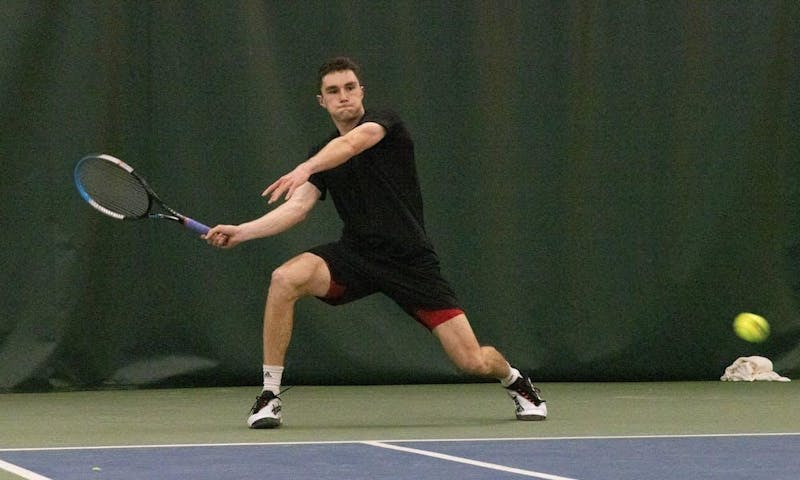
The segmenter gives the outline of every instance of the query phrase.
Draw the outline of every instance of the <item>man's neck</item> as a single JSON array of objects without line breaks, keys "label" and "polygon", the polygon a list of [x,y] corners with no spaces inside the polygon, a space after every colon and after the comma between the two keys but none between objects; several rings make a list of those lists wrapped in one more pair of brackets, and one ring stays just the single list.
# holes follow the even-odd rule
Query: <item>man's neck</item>
[{"label": "man's neck", "polygon": [[340,135],[344,135],[350,131],[357,126],[363,117],[365,112],[362,110],[360,115],[356,118],[342,121],[335,118],[331,117],[334,124],[340,134]]}]

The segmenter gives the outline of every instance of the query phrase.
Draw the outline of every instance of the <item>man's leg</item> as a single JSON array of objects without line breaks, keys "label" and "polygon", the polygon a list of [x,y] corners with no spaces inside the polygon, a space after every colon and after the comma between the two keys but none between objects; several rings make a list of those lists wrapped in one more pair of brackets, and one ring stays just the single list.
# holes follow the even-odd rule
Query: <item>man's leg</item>
[{"label": "man's leg", "polygon": [[465,315],[460,314],[434,328],[433,333],[440,341],[446,353],[456,366],[467,374],[498,379],[507,390],[516,406],[516,417],[521,420],[545,420],[547,413],[546,402],[540,397],[538,388],[534,387],[530,381],[508,363],[504,356],[493,347],[480,345]]},{"label": "man's leg", "polygon": [[300,298],[306,296],[323,296],[327,293],[330,286],[331,276],[325,261],[318,256],[310,253],[303,253],[291,259],[273,271],[265,307],[263,329],[263,360],[265,365],[283,366],[287,349],[291,338],[295,303]]},{"label": "man's leg", "polygon": [[291,259],[276,269],[272,275],[266,302],[263,326],[263,373],[264,389],[256,401],[248,418],[248,425],[252,428],[275,428],[281,424],[281,403],[278,397],[286,352],[290,341],[293,327],[294,307],[298,299],[307,296],[323,296],[328,292],[331,278],[326,262],[318,256],[310,253],[304,253]]},{"label": "man's leg", "polygon": [[468,374],[477,376],[501,379],[508,377],[511,372],[511,367],[504,357],[492,346],[480,346],[478,341],[465,315],[460,314],[434,328],[433,333],[439,340],[448,356],[459,369]]}]

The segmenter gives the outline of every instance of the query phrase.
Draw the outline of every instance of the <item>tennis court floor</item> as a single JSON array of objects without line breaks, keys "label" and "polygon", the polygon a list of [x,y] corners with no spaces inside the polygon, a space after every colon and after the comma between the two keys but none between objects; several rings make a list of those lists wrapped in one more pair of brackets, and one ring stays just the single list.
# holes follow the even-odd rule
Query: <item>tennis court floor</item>
[{"label": "tennis court floor", "polygon": [[297,387],[284,394],[284,427],[274,431],[250,431],[243,423],[258,387],[14,394],[0,394],[0,479],[244,479],[248,478],[335,479],[490,479],[523,478],[562,479],[800,479],[800,417],[795,406],[800,389],[793,383],[666,382],[662,383],[554,383],[541,385],[551,411],[546,422],[519,422],[513,419],[512,403],[495,384],[374,386],[362,387]]}]

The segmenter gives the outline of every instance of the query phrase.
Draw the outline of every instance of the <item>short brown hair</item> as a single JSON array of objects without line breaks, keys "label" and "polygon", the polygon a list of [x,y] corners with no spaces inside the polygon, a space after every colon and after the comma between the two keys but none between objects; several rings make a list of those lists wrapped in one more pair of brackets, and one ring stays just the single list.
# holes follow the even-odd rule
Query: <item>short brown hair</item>
[{"label": "short brown hair", "polygon": [[355,61],[348,57],[341,56],[333,58],[325,62],[318,70],[318,88],[322,87],[322,78],[331,73],[336,72],[350,70],[352,70],[361,83],[361,68]]}]

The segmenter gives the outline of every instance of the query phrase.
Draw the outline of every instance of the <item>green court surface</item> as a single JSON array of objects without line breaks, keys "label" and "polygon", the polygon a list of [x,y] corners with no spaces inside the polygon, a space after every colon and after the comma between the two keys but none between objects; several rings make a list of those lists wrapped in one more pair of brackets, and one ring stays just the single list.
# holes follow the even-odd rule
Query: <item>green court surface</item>
[{"label": "green court surface", "polygon": [[492,438],[529,438],[602,436],[721,434],[744,433],[800,433],[800,412],[797,408],[800,384],[796,383],[665,382],[661,383],[550,383],[540,384],[550,412],[545,422],[521,422],[514,419],[512,402],[497,384],[297,387],[284,393],[284,426],[277,430],[249,430],[244,423],[250,406],[259,392],[257,387],[98,391],[0,395],[0,445],[1,449],[78,446],[190,444]]}]

